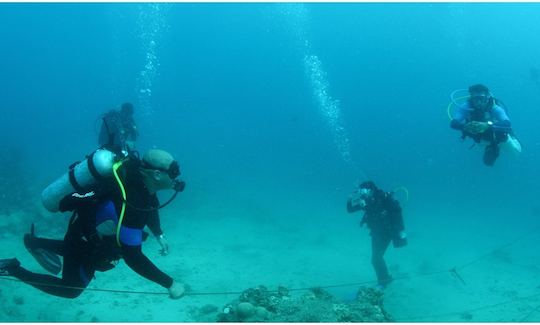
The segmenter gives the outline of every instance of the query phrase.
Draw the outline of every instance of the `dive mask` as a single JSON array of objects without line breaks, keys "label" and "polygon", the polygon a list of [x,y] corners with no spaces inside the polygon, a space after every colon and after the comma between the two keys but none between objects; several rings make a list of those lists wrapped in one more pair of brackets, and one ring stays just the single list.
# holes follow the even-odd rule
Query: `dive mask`
[{"label": "dive mask", "polygon": [[479,94],[477,95],[471,96],[470,99],[474,106],[475,105],[484,105],[488,104],[490,98],[492,98],[488,95],[484,94]]},{"label": "dive mask", "polygon": [[366,200],[370,198],[371,196],[372,190],[367,188],[358,188],[356,192],[357,197],[356,201],[359,206],[363,208],[364,208],[367,204]]},{"label": "dive mask", "polygon": [[167,169],[153,166],[143,161],[143,167],[149,169],[158,170],[164,172],[173,180],[175,179],[181,174],[180,171],[179,165],[177,161],[173,161],[169,166]]},{"label": "dive mask", "polygon": [[358,191],[359,194],[362,199],[365,199],[371,196],[371,194],[372,190],[367,188],[360,188]]}]

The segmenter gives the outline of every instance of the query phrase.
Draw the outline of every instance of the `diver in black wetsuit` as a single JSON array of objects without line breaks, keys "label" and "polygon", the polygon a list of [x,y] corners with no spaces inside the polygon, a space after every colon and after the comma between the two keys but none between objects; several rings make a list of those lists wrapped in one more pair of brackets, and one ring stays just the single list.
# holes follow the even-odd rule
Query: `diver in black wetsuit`
[{"label": "diver in black wetsuit", "polygon": [[[67,230],[64,240],[54,240],[34,237],[33,233],[25,235],[25,245],[30,249],[43,249],[63,257],[62,278],[49,275],[33,273],[23,268],[16,258],[0,260],[0,275],[13,276],[49,294],[67,298],[77,298],[88,285],[96,271],[106,271],[112,269],[121,257],[127,265],[140,275],[168,289],[171,298],[176,299],[182,297],[185,291],[184,285],[174,280],[154,265],[142,252],[142,243],[147,235],[143,230],[146,225],[157,238],[162,235],[158,211],[159,203],[156,191],[173,188],[178,192],[183,190],[185,183],[176,179],[180,174],[179,166],[170,154],[162,150],[152,149],[145,154],[142,160],[132,157],[123,163],[117,171],[126,192],[126,200],[124,201],[120,186],[112,180],[104,181],[93,191],[85,194],[75,193],[64,198],[60,205],[61,211],[74,211]],[[123,204],[126,210],[122,218]],[[117,226],[120,221],[120,228],[117,234]]]},{"label": "diver in black wetsuit", "polygon": [[371,231],[372,243],[371,247],[372,251],[372,264],[376,273],[378,282],[378,288],[383,289],[393,280],[389,273],[383,256],[391,241],[395,248],[407,245],[406,234],[404,230],[404,226],[401,209],[398,201],[392,198],[391,194],[381,190],[371,181],[367,181],[360,184],[347,201],[347,211],[351,213],[362,210],[364,215],[359,226],[367,225]]},{"label": "diver in black wetsuit", "polygon": [[102,123],[98,139],[98,143],[100,146],[118,154],[126,155],[135,149],[135,143],[139,135],[137,127],[133,117],[134,111],[134,106],[130,103],[123,103],[119,111],[115,110],[111,110],[102,116]]}]

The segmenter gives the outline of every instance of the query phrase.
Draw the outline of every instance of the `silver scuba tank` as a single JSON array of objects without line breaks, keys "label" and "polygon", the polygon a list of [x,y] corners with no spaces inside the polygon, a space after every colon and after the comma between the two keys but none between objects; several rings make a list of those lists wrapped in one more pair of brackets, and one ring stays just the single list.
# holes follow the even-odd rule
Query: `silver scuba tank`
[{"label": "silver scuba tank", "polygon": [[55,212],[59,211],[59,205],[61,200],[67,195],[77,192],[83,194],[88,191],[89,187],[98,181],[103,178],[111,177],[116,156],[113,152],[105,149],[98,149],[91,154],[83,161],[70,166],[69,171],[64,174],[44,189],[41,196],[42,202],[45,208],[51,212]]}]

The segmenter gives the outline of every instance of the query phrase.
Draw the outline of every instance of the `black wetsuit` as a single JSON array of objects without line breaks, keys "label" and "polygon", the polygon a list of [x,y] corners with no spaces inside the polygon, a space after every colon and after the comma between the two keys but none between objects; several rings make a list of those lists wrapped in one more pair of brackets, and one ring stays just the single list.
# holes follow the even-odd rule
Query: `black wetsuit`
[{"label": "black wetsuit", "polygon": [[367,224],[370,229],[370,234],[372,238],[372,264],[375,270],[379,284],[385,285],[392,281],[387,268],[384,258],[384,254],[388,247],[390,242],[394,241],[394,247],[401,247],[406,243],[399,237],[401,231],[404,231],[404,226],[401,209],[398,201],[392,198],[390,194],[377,189],[371,198],[366,201],[366,206],[362,207],[359,205],[353,205],[350,199],[347,203],[347,211],[351,213],[362,210],[365,211],[361,224]]},{"label": "black wetsuit", "polygon": [[115,211],[120,211],[122,204],[122,199],[118,185],[112,182],[104,184],[97,190],[95,196],[79,200],[67,198],[61,203],[61,210],[76,210],[69,224],[64,240],[55,240],[39,238],[33,238],[31,248],[44,248],[63,256],[62,278],[49,275],[33,273],[19,266],[9,270],[9,274],[47,293],[66,298],[74,298],[80,295],[88,285],[96,271],[106,271],[114,267],[115,262],[122,257],[128,266],[140,275],[166,288],[172,285],[173,279],[158,269],[142,252],[141,245],[145,237],[143,229],[147,225],[154,235],[158,236],[162,234],[158,210],[144,211],[139,209],[152,209],[160,206],[156,195],[149,192],[145,186],[137,167],[137,160],[126,161],[119,170],[126,191],[129,204],[126,207],[120,238],[122,245],[118,246],[114,235],[98,235],[96,220],[96,215],[104,204],[110,202]]}]

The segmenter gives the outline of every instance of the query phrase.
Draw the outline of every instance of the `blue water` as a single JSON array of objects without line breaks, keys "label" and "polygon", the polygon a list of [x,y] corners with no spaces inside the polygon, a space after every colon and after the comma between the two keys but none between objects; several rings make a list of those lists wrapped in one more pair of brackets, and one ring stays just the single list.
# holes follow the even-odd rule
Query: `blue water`
[{"label": "blue water", "polygon": [[[388,191],[404,185],[410,192],[405,218],[408,228],[418,232],[427,217],[438,225],[459,224],[469,211],[477,212],[479,225],[507,221],[526,230],[537,226],[540,141],[540,81],[534,78],[533,69],[540,69],[540,19],[540,3],[365,4],[262,4],[0,4],[0,87],[2,95],[0,135],[4,148],[17,148],[22,154],[20,173],[31,179],[29,200],[38,201],[41,190],[71,164],[96,148],[100,114],[127,101],[135,104],[135,116],[141,135],[137,147],[142,151],[152,147],[167,149],[179,160],[187,186],[181,206],[216,205],[216,196],[231,206],[245,206],[247,200],[261,206],[272,207],[271,218],[283,218],[278,207],[295,205],[298,210],[314,211],[318,206],[342,215],[347,196],[358,181],[369,178]],[[506,103],[516,133],[524,148],[519,158],[501,157],[494,167],[483,166],[480,151],[468,150],[470,142],[460,143],[459,133],[450,129],[446,109],[451,91],[481,82]],[[341,219],[324,214],[300,215],[291,222],[340,223]]]}]

